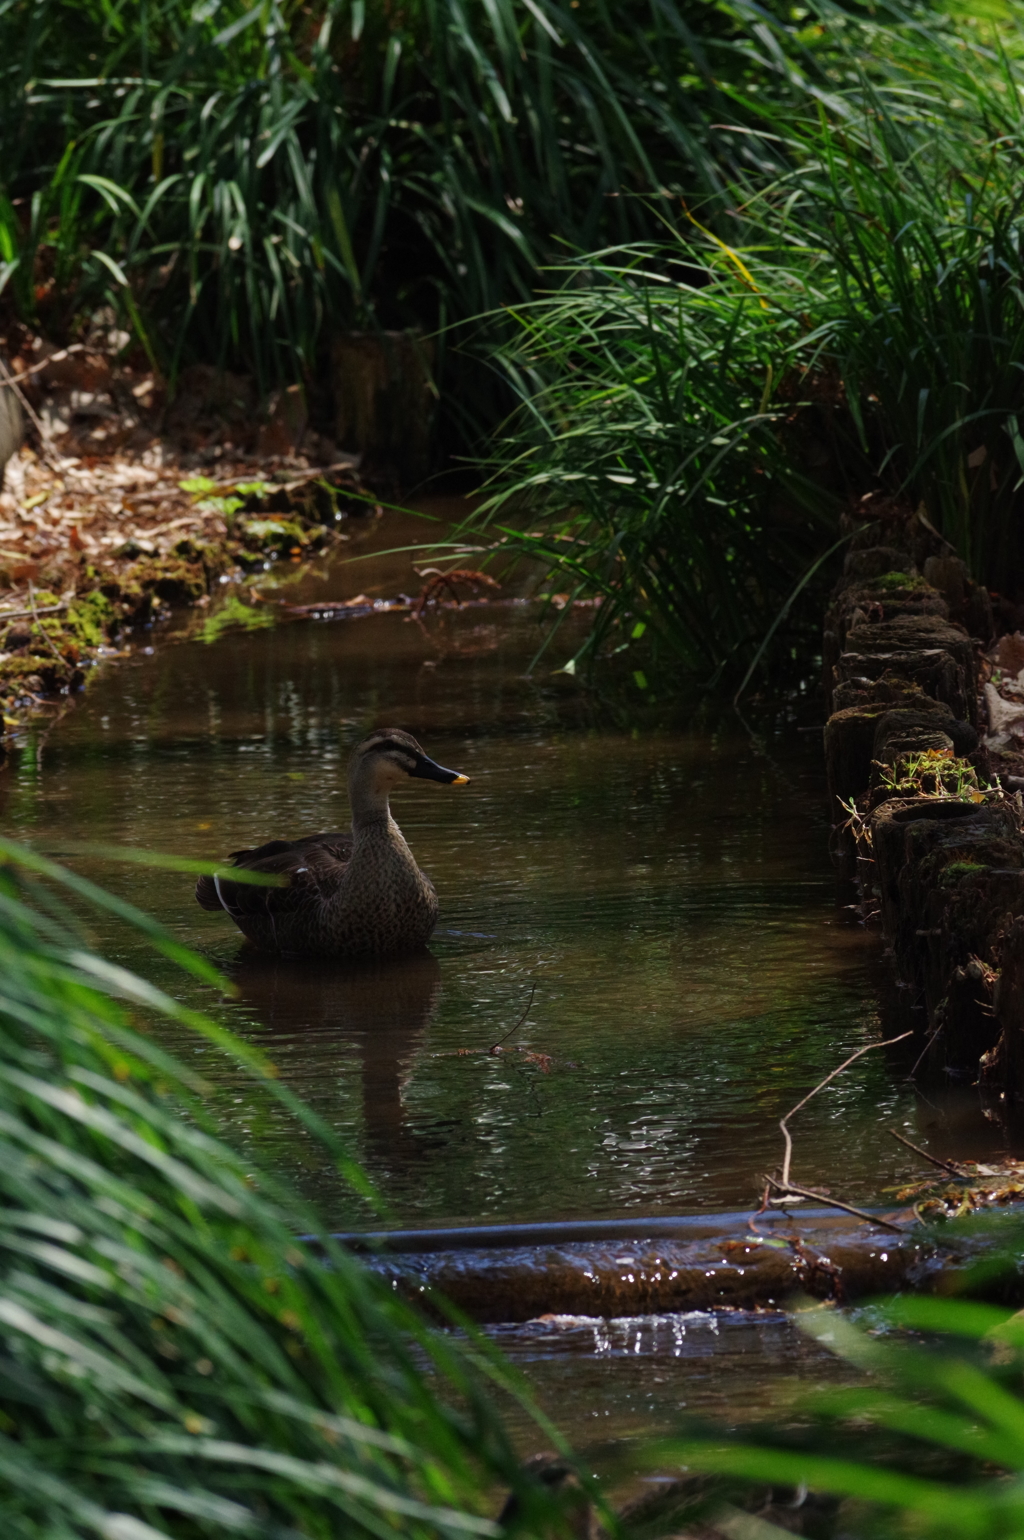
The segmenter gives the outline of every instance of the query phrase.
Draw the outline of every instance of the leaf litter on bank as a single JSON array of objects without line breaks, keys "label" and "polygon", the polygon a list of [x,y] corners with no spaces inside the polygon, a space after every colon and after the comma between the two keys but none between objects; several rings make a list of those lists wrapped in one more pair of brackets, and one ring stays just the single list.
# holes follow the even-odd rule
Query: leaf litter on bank
[{"label": "leaf litter on bank", "polygon": [[[337,542],[345,510],[359,490],[356,456],[341,456],[333,444],[308,431],[289,442],[259,438],[251,422],[241,425],[219,414],[217,393],[195,412],[181,410],[175,423],[139,391],[153,379],[96,346],[68,357],[23,334],[12,377],[27,378],[35,403],[34,447],[26,444],[7,465],[0,500],[0,650],[0,692],[15,720],[42,698],[76,689],[89,663],[115,655],[126,628],[158,618],[171,605],[206,604],[230,581],[279,562],[291,568]],[[216,631],[236,622],[253,624],[261,612],[236,600],[229,615],[213,625]],[[25,363],[38,351],[44,355],[36,366]],[[205,374],[196,387],[211,385]]]}]

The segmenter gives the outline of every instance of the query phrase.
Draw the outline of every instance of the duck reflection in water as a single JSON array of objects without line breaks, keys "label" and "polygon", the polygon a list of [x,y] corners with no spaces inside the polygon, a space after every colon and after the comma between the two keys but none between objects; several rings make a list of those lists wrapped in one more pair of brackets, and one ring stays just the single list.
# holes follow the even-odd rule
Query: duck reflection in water
[{"label": "duck reflection in water", "polygon": [[333,1125],[337,1124],[343,1090],[341,1075],[354,1049],[360,1065],[364,1155],[387,1159],[388,1166],[422,1156],[426,1140],[409,1129],[403,1094],[440,998],[441,970],[435,957],[425,949],[386,961],[335,962],[266,957],[247,947],[225,971],[238,987],[238,1003],[261,1023],[267,1035],[259,1039],[294,1090]]}]

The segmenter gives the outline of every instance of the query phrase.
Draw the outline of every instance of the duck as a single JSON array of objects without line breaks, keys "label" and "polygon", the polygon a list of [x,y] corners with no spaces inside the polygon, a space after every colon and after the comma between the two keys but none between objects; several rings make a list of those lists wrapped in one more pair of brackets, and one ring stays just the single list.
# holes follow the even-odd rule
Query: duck
[{"label": "duck", "polygon": [[456,786],[469,784],[469,776],[445,768],[430,759],[413,736],[399,729],[381,729],[369,735],[353,751],[348,770],[348,791],[352,816],[351,833],[319,833],[288,841],[275,839],[253,849],[234,851],[228,858],[235,868],[278,878],[278,885],[268,886],[234,882],[226,875],[200,876],[194,894],[203,910],[226,912],[257,951],[270,954],[327,958],[380,957],[422,949],[435,928],[440,907],[434,886],[418,865],[389,809],[390,792],[412,778]]}]

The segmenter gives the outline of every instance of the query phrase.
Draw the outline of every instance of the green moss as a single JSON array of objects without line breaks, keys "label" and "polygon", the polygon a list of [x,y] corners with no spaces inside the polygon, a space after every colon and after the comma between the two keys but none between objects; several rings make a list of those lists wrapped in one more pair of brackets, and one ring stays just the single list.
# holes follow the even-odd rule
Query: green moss
[{"label": "green moss", "polygon": [[171,603],[192,603],[207,591],[206,574],[202,567],[174,557],[164,557],[137,562],[124,577],[126,595],[132,584],[151,592]]},{"label": "green moss", "polygon": [[296,520],[276,518],[256,518],[244,520],[240,530],[249,549],[274,550],[282,554],[295,547],[302,549],[309,543],[309,536]]},{"label": "green moss", "polygon": [[921,575],[895,571],[882,574],[871,582],[868,586],[873,589],[888,592],[899,590],[909,590],[913,591],[928,590],[932,587]]},{"label": "green moss", "polygon": [[224,631],[237,627],[253,631],[274,625],[274,615],[268,611],[244,603],[235,594],[231,594],[220,608],[206,620],[199,634],[201,640],[209,643],[217,640]]},{"label": "green moss", "polygon": [[939,878],[939,882],[941,886],[951,885],[962,878],[985,872],[989,869],[987,865],[980,863],[968,861],[957,861],[951,863],[944,868]]},{"label": "green moss", "polygon": [[[6,659],[0,665],[0,676],[6,679],[19,680],[31,675],[36,675],[46,663],[47,659],[31,654],[24,654]],[[51,664],[56,663],[50,654],[49,659]]]},{"label": "green moss", "polygon": [[945,796],[968,802],[982,802],[987,789],[979,784],[976,770],[967,760],[958,758],[948,748],[897,755],[892,765],[876,762],[881,784],[891,795],[906,797],[921,796]]},{"label": "green moss", "polygon": [[114,605],[108,597],[97,590],[74,600],[69,607],[62,628],[81,646],[93,648],[103,645],[110,633],[110,628],[116,617]]}]

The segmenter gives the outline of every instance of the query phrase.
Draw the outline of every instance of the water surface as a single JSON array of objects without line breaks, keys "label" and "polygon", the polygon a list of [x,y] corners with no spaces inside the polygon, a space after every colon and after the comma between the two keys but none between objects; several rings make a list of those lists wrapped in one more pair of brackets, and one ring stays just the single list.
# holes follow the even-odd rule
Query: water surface
[{"label": "water surface", "polygon": [[[532,676],[525,672],[541,637],[535,606],[449,610],[417,622],[393,613],[176,641],[108,670],[36,749],[21,754],[5,782],[6,826],[54,851],[83,839],[213,858],[266,839],[346,826],[345,766],[351,747],[376,725],[407,727],[437,759],[472,776],[466,789],[413,782],[393,799],[399,823],[442,897],[441,922],[429,952],[375,967],[246,959],[229,919],[200,912],[185,878],[73,857],[76,865],[132,897],[236,979],[238,998],[229,1001],[180,978],[113,921],[97,923],[97,943],[265,1046],[287,1081],[341,1133],[378,1182],[391,1220],[402,1225],[731,1210],[756,1202],[760,1174],[780,1159],[779,1117],[848,1053],[879,1037],[879,944],[846,911],[829,863],[820,739],[795,727],[814,720],[814,702],[776,712],[774,734],[756,738],[727,706],[699,700],[659,727],[641,729],[589,699],[558,667],[578,644],[587,615],[573,614]],[[868,1055],[798,1116],[795,1175],[864,1203],[916,1166],[884,1131],[894,1124],[956,1143],[946,1110],[920,1101],[883,1053]],[[338,1180],[323,1153],[262,1090],[192,1040],[174,1039],[216,1082],[224,1131],[300,1182],[339,1227],[372,1217]],[[418,584],[404,556],[328,569],[297,597],[370,595]],[[969,1104],[970,1139],[981,1121]]]},{"label": "water surface", "polygon": [[[398,613],[224,634],[209,643],[186,631],[100,675],[52,732],[27,744],[0,783],[6,829],[56,854],[86,840],[209,858],[266,840],[346,826],[345,765],[353,744],[381,724],[410,729],[436,759],[473,777],[462,790],[415,782],[393,799],[399,823],[441,895],[441,922],[428,952],[379,966],[340,966],[248,958],[230,921],[197,908],[188,879],[71,854],[72,864],[132,898],[233,977],[238,993],[227,999],[179,974],[112,918],[93,921],[96,944],[266,1049],[285,1078],[343,1137],[377,1182],[390,1223],[406,1226],[733,1211],[757,1205],[762,1173],[780,1162],[779,1118],[848,1054],[885,1034],[881,988],[889,975],[876,938],[857,925],[829,864],[822,758],[812,691],[759,718],[757,736],[726,705],[699,698],[653,725],[589,699],[559,667],[578,645],[587,615],[573,613],[534,673],[526,672],[541,639],[535,606],[450,610],[417,623]],[[496,1333],[547,1408],[600,1467],[601,1447],[667,1429],[686,1411],[718,1412],[735,1421],[779,1405],[779,1373],[803,1379],[844,1373],[786,1322],[694,1316],[612,1322],[548,1321]],[[861,1203],[892,1202],[891,1188],[920,1167],[886,1132],[896,1125],[940,1154],[979,1157],[1005,1141],[969,1091],[920,1098],[906,1079],[907,1062],[879,1052],[865,1056],[796,1119],[794,1175]],[[341,1229],[379,1222],[341,1180],[323,1151],[262,1088],[195,1039],[161,1024],[164,1039],[206,1072],[223,1133],[296,1181]],[[328,568],[297,585],[296,599],[387,597],[420,584],[404,556]],[[354,528],[353,547],[404,543],[408,530]]]}]

